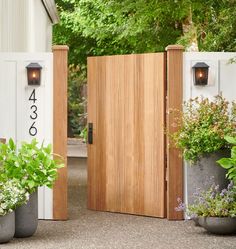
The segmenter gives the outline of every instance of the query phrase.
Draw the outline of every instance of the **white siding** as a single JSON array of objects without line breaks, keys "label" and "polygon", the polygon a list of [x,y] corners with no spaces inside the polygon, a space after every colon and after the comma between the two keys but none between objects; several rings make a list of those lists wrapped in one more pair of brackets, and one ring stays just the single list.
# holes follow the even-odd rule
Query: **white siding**
[{"label": "white siding", "polygon": [[0,52],[47,52],[51,51],[52,41],[52,24],[42,3],[41,0],[1,0],[0,3]]}]

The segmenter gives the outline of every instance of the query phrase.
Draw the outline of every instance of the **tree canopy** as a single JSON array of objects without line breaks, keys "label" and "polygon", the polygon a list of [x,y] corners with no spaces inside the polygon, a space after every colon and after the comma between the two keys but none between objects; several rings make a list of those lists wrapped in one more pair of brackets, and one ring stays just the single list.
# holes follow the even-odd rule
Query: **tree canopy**
[{"label": "tree canopy", "polygon": [[220,1],[210,0],[135,0],[56,0],[60,14],[61,22],[54,29],[54,43],[64,43],[70,45],[70,62],[76,64],[85,64],[87,55],[122,54],[163,51],[168,44],[181,43],[187,47],[190,46],[192,41],[196,40],[200,50],[217,51],[234,51],[236,47],[236,0],[224,0]]}]

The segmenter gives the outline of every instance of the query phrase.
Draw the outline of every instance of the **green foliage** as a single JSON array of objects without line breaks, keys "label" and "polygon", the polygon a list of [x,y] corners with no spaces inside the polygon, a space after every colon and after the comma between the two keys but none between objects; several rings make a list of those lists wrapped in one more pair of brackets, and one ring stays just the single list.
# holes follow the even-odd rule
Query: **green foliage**
[{"label": "green foliage", "polygon": [[200,50],[215,51],[235,51],[236,47],[236,32],[234,25],[236,22],[236,0],[224,0],[220,1],[208,0],[204,1],[198,0],[153,0],[149,1],[141,0],[134,1],[130,0],[56,0],[60,14],[61,19],[60,24],[55,26],[54,31],[54,42],[59,44],[64,43],[70,45],[70,64],[81,65],[86,65],[86,56],[93,55],[138,53],[149,52],[164,51],[166,46],[178,42],[178,41],[188,47],[194,35],[196,36]]},{"label": "green foliage", "polygon": [[[197,24],[198,28],[199,42],[199,46],[201,50],[210,51],[236,51],[236,31],[234,27],[236,22],[236,0],[223,0],[221,1],[212,1],[211,6],[210,4],[207,8],[205,19]],[[202,33],[205,36],[201,36]]]},{"label": "green foliage", "polygon": [[24,189],[20,183],[20,180],[14,179],[8,179],[5,181],[0,180],[0,216],[2,216],[15,210],[17,206],[19,206],[25,203],[29,198],[29,193]]},{"label": "green foliage", "polygon": [[202,217],[236,217],[236,189],[232,182],[228,185],[227,189],[219,190],[219,185],[214,184],[206,191],[195,192],[195,196],[194,203],[185,207],[178,199],[179,205],[176,209],[178,211],[185,211],[191,218]]},{"label": "green foliage", "polygon": [[177,38],[181,35],[182,29],[178,23],[189,13],[186,2],[182,0],[153,1],[137,0],[139,1],[125,0],[121,1],[93,0],[77,0],[75,1],[62,0],[56,1],[59,7],[61,22],[54,30],[54,43],[67,43],[72,49],[70,57],[70,63],[79,64],[85,64],[87,55],[93,55],[139,53],[146,52],[163,51],[168,44],[176,42]]},{"label": "green foliage", "polygon": [[224,168],[228,171],[226,175],[228,179],[233,180],[236,186],[236,137],[232,137],[226,136],[225,138],[228,143],[234,145],[231,149],[231,157],[229,158],[222,158],[216,162],[218,163]]},{"label": "green foliage", "polygon": [[235,105],[233,102],[231,110],[229,110],[229,103],[221,95],[217,95],[212,102],[207,98],[199,98],[191,99],[184,103],[184,111],[182,112],[176,110],[174,113],[176,115],[175,122],[173,125],[177,127],[177,131],[170,135],[174,142],[176,147],[182,149],[184,159],[191,162],[195,162],[203,155],[214,152],[229,146],[227,141],[223,138],[226,136],[231,136],[235,135],[236,121]]},{"label": "green foliage", "polygon": [[79,66],[70,65],[69,68],[69,75],[68,82],[69,80],[68,93],[68,119],[70,128],[71,128],[74,135],[80,135],[86,125],[87,122],[86,118],[87,120],[86,106],[87,102],[86,98],[83,93],[83,89],[85,89],[86,82],[86,78],[85,71],[81,70]]},{"label": "green foliage", "polygon": [[86,142],[87,140],[88,135],[87,126],[81,131],[80,136],[81,137],[83,138],[83,142]]},{"label": "green foliage", "polygon": [[6,181],[9,179],[16,179],[20,180],[21,186],[25,189],[31,193],[35,191],[39,186],[47,186],[52,188],[54,182],[57,176],[57,169],[63,167],[63,164],[53,159],[52,150],[50,145],[44,147],[43,144],[38,148],[36,139],[33,139],[31,143],[23,142],[21,147],[16,151],[16,145],[11,138],[7,144],[0,144],[0,166],[1,164],[0,172],[0,176],[2,181]]}]

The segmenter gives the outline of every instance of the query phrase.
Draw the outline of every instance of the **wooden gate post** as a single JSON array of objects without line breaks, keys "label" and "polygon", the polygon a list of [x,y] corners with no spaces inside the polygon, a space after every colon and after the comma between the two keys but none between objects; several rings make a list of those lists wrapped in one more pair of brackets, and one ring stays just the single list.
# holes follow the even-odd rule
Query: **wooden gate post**
[{"label": "wooden gate post", "polygon": [[[170,133],[174,132],[177,129],[172,126],[174,121],[174,117],[169,111],[172,109],[182,109],[183,93],[183,53],[184,47],[179,45],[170,45],[166,47],[167,53],[167,128]],[[183,213],[174,211],[177,204],[177,197],[181,198],[183,201],[183,164],[182,159],[180,156],[180,151],[172,146],[169,146],[170,142],[167,137],[167,218],[170,220],[178,220],[183,219]]]},{"label": "wooden gate post", "polygon": [[61,46],[57,45],[53,47],[53,78],[54,76],[53,85],[53,105],[54,109],[53,114],[53,153],[61,155],[64,159],[65,167],[58,170],[58,178],[54,186],[53,193],[53,219],[58,220],[65,220],[68,218],[67,207],[67,76],[68,64],[67,66],[68,46]]}]

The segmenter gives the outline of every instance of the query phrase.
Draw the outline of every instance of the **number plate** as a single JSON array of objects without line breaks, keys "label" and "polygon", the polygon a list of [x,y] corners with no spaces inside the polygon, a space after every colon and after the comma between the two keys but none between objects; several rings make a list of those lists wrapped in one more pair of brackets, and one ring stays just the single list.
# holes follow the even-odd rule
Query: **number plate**
[{"label": "number plate", "polygon": [[37,122],[38,114],[37,100],[36,95],[36,89],[33,89],[28,100],[33,104],[30,107],[30,118],[32,121],[31,125],[29,129],[29,132],[30,136],[34,136],[33,137],[37,135],[38,131],[36,126]]}]

